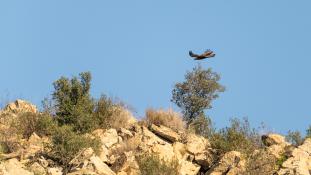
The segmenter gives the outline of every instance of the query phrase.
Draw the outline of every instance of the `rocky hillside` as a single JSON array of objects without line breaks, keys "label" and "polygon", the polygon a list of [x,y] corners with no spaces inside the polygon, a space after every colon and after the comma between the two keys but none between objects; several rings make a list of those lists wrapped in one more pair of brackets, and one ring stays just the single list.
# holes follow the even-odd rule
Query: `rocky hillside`
[{"label": "rocky hillside", "polygon": [[[91,147],[81,150],[71,159],[66,167],[63,167],[50,157],[48,153],[51,140],[50,136],[38,136],[38,133],[31,133],[28,138],[9,133],[8,123],[18,117],[20,113],[39,113],[35,106],[22,100],[18,100],[13,103],[7,105],[0,113],[1,142],[5,142],[14,143],[15,147],[10,151],[5,151],[2,147],[0,170],[0,174],[7,175],[59,175],[63,174],[78,175],[132,175],[145,174],[149,172],[153,172],[153,174],[166,174],[172,170],[171,174],[190,175],[202,174],[209,175],[230,175],[253,174],[273,174],[284,175],[293,174],[306,175],[311,174],[311,139],[306,139],[302,145],[296,147],[286,142],[283,136],[276,134],[270,134],[262,136],[262,140],[265,146],[260,150],[255,150],[249,157],[237,151],[231,151],[223,154],[219,154],[216,149],[212,147],[208,139],[185,131],[180,132],[161,125],[148,124],[131,118],[122,122],[127,123],[125,127],[105,129],[98,129],[86,134],[87,137],[100,139],[100,147],[99,151],[95,151]],[[157,160],[163,163],[170,163],[164,173],[159,169],[158,173],[154,173],[151,169],[159,168]],[[268,160],[277,160],[269,162]],[[153,157],[149,155],[157,155]]]}]

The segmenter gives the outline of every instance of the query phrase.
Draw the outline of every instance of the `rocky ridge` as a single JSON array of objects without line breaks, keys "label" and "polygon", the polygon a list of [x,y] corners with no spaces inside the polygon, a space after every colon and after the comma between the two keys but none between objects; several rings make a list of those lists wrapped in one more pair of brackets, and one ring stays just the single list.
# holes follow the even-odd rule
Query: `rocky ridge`
[{"label": "rocky ridge", "polygon": [[[101,147],[100,154],[95,154],[94,150],[90,148],[83,150],[70,161],[71,170],[67,174],[74,175],[81,175],[85,174],[96,175],[140,175],[140,170],[137,161],[137,155],[148,152],[159,155],[159,157],[167,161],[176,160],[178,163],[178,171],[180,175],[195,175],[199,174],[212,175],[239,175],[248,174],[245,156],[239,152],[235,151],[228,152],[223,155],[216,155],[208,139],[194,134],[187,134],[175,131],[162,125],[159,126],[155,125],[147,126],[139,122],[129,122],[130,124],[124,128],[112,128],[107,130],[99,129],[92,132],[91,135],[100,139]],[[19,140],[21,146],[18,151],[6,154],[1,153],[0,174],[7,175],[59,175],[63,174],[63,169],[59,167],[51,160],[43,155],[44,149],[44,145],[49,143],[49,138],[40,137],[34,132],[27,140],[23,139]],[[263,135],[262,139],[268,153],[278,159],[286,157],[279,169],[272,173],[282,175],[306,175],[311,174],[311,139],[306,139],[302,145],[295,147],[285,141],[283,136],[276,134]],[[1,130],[5,130],[5,126],[4,117],[16,117],[16,113],[27,112],[37,113],[38,111],[35,106],[22,100],[18,100],[13,103],[9,104],[4,110],[0,111],[1,121]],[[136,121],[132,118],[131,121]]]}]

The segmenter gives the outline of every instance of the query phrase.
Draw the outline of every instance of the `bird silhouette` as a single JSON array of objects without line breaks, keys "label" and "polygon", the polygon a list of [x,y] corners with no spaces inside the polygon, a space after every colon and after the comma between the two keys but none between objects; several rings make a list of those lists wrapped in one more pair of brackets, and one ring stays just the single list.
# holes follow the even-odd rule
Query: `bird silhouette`
[{"label": "bird silhouette", "polygon": [[189,55],[195,59],[193,60],[201,60],[206,58],[210,58],[215,56],[215,53],[212,51],[208,49],[209,50],[207,50],[202,54],[198,55],[200,54],[194,54],[190,49],[189,54]]}]

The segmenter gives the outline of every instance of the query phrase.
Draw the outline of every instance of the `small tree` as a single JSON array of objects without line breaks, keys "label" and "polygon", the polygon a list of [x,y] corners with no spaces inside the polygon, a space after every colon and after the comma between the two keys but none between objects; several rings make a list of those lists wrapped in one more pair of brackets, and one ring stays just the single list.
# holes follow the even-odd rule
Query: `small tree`
[{"label": "small tree", "polygon": [[55,91],[52,95],[55,102],[56,111],[57,119],[60,125],[72,125],[75,131],[83,133],[89,131],[94,125],[94,120],[92,119],[93,115],[92,115],[94,108],[94,101],[90,95],[90,88],[91,76],[90,72],[84,72],[79,74],[80,78],[74,77],[70,79],[63,77],[53,83]]},{"label": "small tree", "polygon": [[175,103],[179,107],[181,108],[184,115],[184,119],[190,124],[194,119],[203,114],[205,109],[210,109],[212,100],[217,98],[219,92],[222,92],[226,89],[222,85],[218,83],[220,79],[220,75],[212,71],[210,68],[206,70],[199,65],[194,67],[192,71],[186,73],[184,82],[178,83],[175,86],[172,92],[172,97],[171,101]]}]

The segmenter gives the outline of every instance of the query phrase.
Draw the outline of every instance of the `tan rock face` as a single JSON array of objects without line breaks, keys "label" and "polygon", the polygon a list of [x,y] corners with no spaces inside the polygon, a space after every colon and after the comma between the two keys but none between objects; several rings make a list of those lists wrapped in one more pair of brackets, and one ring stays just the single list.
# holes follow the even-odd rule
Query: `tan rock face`
[{"label": "tan rock face", "polygon": [[23,100],[18,99],[18,100],[14,101],[16,102],[10,103],[4,108],[4,112],[10,112],[14,113],[25,112],[29,112],[36,113],[37,111],[37,110],[36,106],[35,106],[30,103]]},{"label": "tan rock face", "polygon": [[180,161],[184,159],[185,159],[186,149],[185,145],[179,142],[175,142],[172,146],[173,146],[174,154],[176,158]]},{"label": "tan rock face", "polygon": [[152,131],[153,132],[157,135],[158,135],[163,138],[171,142],[176,142],[180,140],[180,135],[179,135],[171,129],[167,127],[160,125],[162,126],[157,126],[153,124],[152,124],[150,128]]},{"label": "tan rock face", "polygon": [[163,144],[161,145],[168,143],[166,142],[165,141],[161,139],[147,128],[143,126],[142,129],[142,142],[141,146],[146,147],[150,147],[154,145],[155,144]]},{"label": "tan rock face", "polygon": [[1,162],[0,169],[0,174],[7,175],[34,175],[34,173],[27,170],[24,167],[18,160],[14,158],[6,161],[2,163]]},{"label": "tan rock face", "polygon": [[210,150],[206,150],[206,151],[199,153],[196,154],[194,160],[195,158],[195,162],[200,165],[205,169],[207,169],[211,167],[213,163],[215,158],[213,154]]},{"label": "tan rock face", "polygon": [[180,175],[197,175],[200,169],[200,166],[196,164],[194,164],[191,162],[184,160],[182,160],[179,164],[179,171]]},{"label": "tan rock face", "polygon": [[90,170],[82,169],[80,170],[79,170],[66,174],[69,175],[101,175],[97,173]]},{"label": "tan rock face", "polygon": [[282,167],[279,171],[278,174],[281,175],[295,174],[296,175],[310,175],[311,169],[311,138],[307,138],[302,145],[292,151],[292,153],[291,157],[286,160],[282,165]]},{"label": "tan rock face", "polygon": [[202,153],[207,150],[206,149],[210,147],[210,144],[208,140],[203,137],[195,135],[196,134],[188,134],[186,144],[186,150],[195,155],[199,153]]},{"label": "tan rock face", "polygon": [[54,168],[49,168],[47,169],[48,175],[62,175],[63,173],[62,174],[62,169],[57,167],[52,167]]},{"label": "tan rock face", "polygon": [[135,156],[133,152],[131,150],[130,152],[126,152],[124,153],[125,157],[125,160],[121,168],[120,168],[118,173],[116,174],[121,175],[123,174],[128,175],[136,175],[140,174],[140,172],[138,164],[135,158]]},{"label": "tan rock face", "polygon": [[110,129],[106,131],[105,131],[101,129],[94,130],[92,134],[100,138],[101,141],[103,145],[104,145],[108,148],[112,147],[113,145],[118,143],[119,139],[116,129]]},{"label": "tan rock face", "polygon": [[95,156],[92,156],[90,159],[90,164],[92,164],[96,172],[101,175],[115,175],[115,173],[107,166],[109,165],[107,165],[101,161],[99,157]]},{"label": "tan rock face", "polygon": [[212,167],[206,174],[207,175],[224,175],[222,174],[231,175],[238,175],[242,174],[245,170],[245,161],[242,157],[241,153],[235,151],[231,151],[227,153],[226,153],[216,165],[217,166]]},{"label": "tan rock face", "polygon": [[41,138],[35,133],[33,133],[28,140],[27,143],[24,153],[23,157],[26,158],[27,158],[34,155],[39,152],[44,150],[44,140]]},{"label": "tan rock face", "polygon": [[45,168],[44,170],[44,166],[43,168],[39,163],[36,162],[32,164],[29,169],[30,169],[32,173],[33,171],[35,175],[36,174],[45,175],[46,173]]},{"label": "tan rock face", "polygon": [[123,139],[127,139],[133,137],[133,136],[132,132],[124,128],[120,128],[118,131],[118,135],[122,137]]},{"label": "tan rock face", "polygon": [[281,144],[290,145],[285,141],[285,137],[278,134],[270,134],[266,135],[263,135],[262,138],[263,143],[267,146],[276,145],[283,145]]},{"label": "tan rock face", "polygon": [[160,158],[165,160],[168,161],[172,160],[175,157],[174,150],[171,144],[159,145],[161,144],[157,144],[155,145],[151,148],[151,152],[155,154],[158,154]]}]

